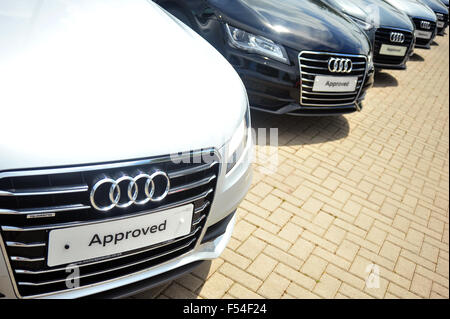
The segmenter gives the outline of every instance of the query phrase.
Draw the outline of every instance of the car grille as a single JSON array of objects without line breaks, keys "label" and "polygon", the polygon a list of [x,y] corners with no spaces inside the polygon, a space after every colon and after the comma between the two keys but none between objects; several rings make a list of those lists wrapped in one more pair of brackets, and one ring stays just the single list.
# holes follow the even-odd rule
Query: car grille
[{"label": "car grille", "polygon": [[[374,51],[375,52],[374,57],[374,62],[379,64],[390,65],[398,65],[402,64],[409,49],[413,41],[413,33],[401,30],[380,28],[381,29],[377,29],[375,36]],[[408,49],[404,56],[396,56],[384,55],[380,54],[380,51],[382,44],[394,45],[399,46],[406,46]],[[394,43],[390,41],[391,32],[402,33],[405,37],[404,43]]]},{"label": "car grille", "polygon": [[[135,161],[65,168],[9,172],[0,173],[0,215],[1,235],[0,242],[7,254],[11,270],[19,295],[25,297],[67,291],[66,280],[70,273],[66,272],[66,265],[51,267],[47,266],[48,242],[50,230],[129,218],[189,204],[194,204],[194,214],[192,219],[191,232],[186,236],[140,249],[100,259],[78,262],[80,287],[114,279],[144,270],[185,254],[194,248],[200,237],[205,224],[214,195],[219,168],[218,154],[212,149],[186,153],[180,163],[174,163],[169,156],[158,157]],[[115,208],[107,212],[101,212],[90,206],[89,193],[98,175],[133,174],[136,170],[145,171],[161,170],[167,173],[170,180],[170,190],[166,198],[159,202],[150,202],[141,206],[133,205],[127,208]]]},{"label": "car grille", "polygon": [[436,15],[438,19],[438,21],[443,23],[443,25],[442,27],[438,27],[438,32],[440,33],[448,26],[449,16],[448,14],[437,13]]},{"label": "car grille", "polygon": [[[351,105],[355,103],[359,95],[366,76],[366,57],[358,55],[345,55],[332,53],[314,52],[304,51],[299,54],[299,61],[301,82],[300,91],[300,103],[302,107],[309,106],[316,108],[323,107],[330,107]],[[357,76],[358,80],[355,92],[313,92],[313,88],[314,80],[317,75],[342,76]],[[351,73],[333,73],[328,70],[328,61],[331,57],[348,58],[352,61],[353,67]]]},{"label": "car grille", "polygon": [[421,26],[421,21],[426,21],[428,20],[418,19],[413,19],[413,21],[417,30],[421,30],[425,31],[432,32],[432,34],[431,39],[428,39],[416,38],[416,45],[425,46],[429,44],[434,37],[436,33],[436,23],[431,21],[427,21],[430,23],[430,29],[423,29]]}]

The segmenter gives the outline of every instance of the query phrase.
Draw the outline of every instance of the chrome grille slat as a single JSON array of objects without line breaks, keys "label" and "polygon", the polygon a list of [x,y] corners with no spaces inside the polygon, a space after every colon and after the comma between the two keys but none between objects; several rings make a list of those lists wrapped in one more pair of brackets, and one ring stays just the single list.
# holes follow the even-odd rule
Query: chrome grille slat
[{"label": "chrome grille slat", "polygon": [[[349,97],[347,98],[333,98],[333,101],[337,101],[352,100],[355,98],[353,97]],[[307,97],[303,97],[303,99],[309,100],[313,100],[324,101],[324,99],[320,98],[313,98]]]},{"label": "chrome grille slat", "polygon": [[[367,62],[367,58],[362,55],[341,54],[326,52],[301,51],[298,57],[301,78],[300,93],[300,103],[301,107],[317,107],[317,109],[324,107],[329,107],[349,105],[355,104],[362,90],[362,83],[364,83],[367,73],[366,66]],[[350,92],[320,92],[312,91],[314,81],[316,76],[340,76],[357,77],[357,84],[354,91]],[[329,57],[342,57],[350,59],[354,67],[350,73],[334,73],[329,71],[327,67],[321,67],[317,64],[324,63],[328,63]],[[310,72],[316,70],[318,72]]]},{"label": "chrome grille slat", "polygon": [[[182,241],[196,235],[201,229],[201,227],[197,227],[194,231],[187,235],[176,239],[149,247],[148,249],[140,250],[136,252],[106,259],[110,261],[128,257],[146,252],[153,250]],[[51,269],[42,271],[33,271],[21,269],[16,269],[14,273],[23,274],[27,274],[32,275],[43,274],[61,271],[65,271],[67,267],[59,267]],[[84,267],[91,266],[97,264],[102,263],[106,260],[102,260],[104,259],[96,261],[83,263],[78,265],[80,267]]]},{"label": "chrome grille slat", "polygon": [[7,241],[6,244],[7,246],[12,247],[29,248],[41,247],[45,247],[46,245],[46,243],[42,242],[29,243],[15,242]]},{"label": "chrome grille slat", "polygon": [[[192,151],[176,157],[168,155],[154,158],[74,167],[0,172],[0,231],[8,261],[8,266],[18,297],[42,296],[66,290],[64,283],[66,276],[66,265],[50,268],[47,263],[49,232],[53,230],[105,223],[156,213],[176,207],[193,204],[193,214],[188,235],[136,250],[74,263],[87,274],[81,285],[92,285],[135,273],[184,255],[201,239],[202,230],[205,226],[213,198],[220,167],[219,155],[215,149],[207,149],[199,151]],[[106,214],[91,206],[90,195],[95,184],[103,178],[117,178],[116,176],[135,176],[140,173],[149,174],[156,171],[164,171],[170,180],[169,194],[159,202],[155,201],[135,203],[128,207],[116,207]],[[102,188],[99,200],[105,199]],[[157,187],[160,180],[154,180]]]},{"label": "chrome grille slat", "polygon": [[80,204],[73,204],[71,205],[59,206],[49,207],[45,207],[33,209],[10,210],[8,209],[0,209],[0,215],[23,215],[53,213],[61,212],[65,212],[90,209],[92,207],[91,206]]},{"label": "chrome grille slat", "polygon": [[[149,258],[132,263],[129,263],[122,266],[111,268],[105,270],[87,274],[72,279],[80,279],[94,276],[122,269],[127,268],[150,261],[156,259],[160,258],[166,255],[172,254],[180,250],[182,250],[190,246],[197,239],[194,239],[184,245],[169,251],[153,256]],[[63,279],[37,283],[29,282],[23,282],[19,281],[17,285],[28,286],[39,286],[46,285],[63,282],[66,282],[67,278]]]},{"label": "chrome grille slat", "polygon": [[216,175],[214,175],[207,177],[202,179],[202,180],[197,181],[174,188],[169,191],[169,195],[175,194],[180,192],[188,190],[202,186],[207,184],[216,178]]},{"label": "chrome grille slat", "polygon": [[169,178],[177,178],[181,176],[184,176],[194,174],[208,169],[218,164],[218,162],[217,161],[213,161],[212,163],[205,164],[197,167],[179,170],[171,172],[168,173]]},{"label": "chrome grille slat", "polygon": [[9,258],[13,261],[20,262],[38,262],[45,261],[45,259],[44,257],[34,258],[30,258],[19,256],[12,256]]},{"label": "chrome grille slat", "polygon": [[49,195],[66,194],[73,193],[88,192],[88,185],[75,185],[77,186],[57,187],[52,187],[36,189],[32,189],[10,190],[0,190],[0,196],[34,196]]}]

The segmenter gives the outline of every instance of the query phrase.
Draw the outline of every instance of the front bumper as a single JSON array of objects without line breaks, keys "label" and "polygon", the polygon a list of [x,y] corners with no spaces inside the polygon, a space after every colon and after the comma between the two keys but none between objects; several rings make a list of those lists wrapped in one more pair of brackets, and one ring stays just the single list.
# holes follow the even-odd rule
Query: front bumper
[{"label": "front bumper", "polygon": [[301,91],[300,70],[298,58],[299,52],[286,48],[290,61],[295,61],[290,66],[282,63],[264,58],[255,54],[251,54],[226,46],[224,54],[227,59],[234,67],[245,84],[249,98],[251,108],[260,111],[276,114],[284,114],[305,116],[338,115],[354,112],[361,109],[361,103],[365,96],[367,90],[372,86],[374,70],[368,70],[366,75],[360,92],[355,100],[347,104],[341,104],[337,103],[320,106],[302,105],[300,102],[301,98],[300,93]]},{"label": "front bumper", "polygon": [[[179,275],[186,266],[204,260],[217,259],[225,248],[230,238],[234,225],[236,216],[229,218],[237,208],[250,187],[252,174],[251,167],[251,134],[249,134],[247,146],[235,167],[226,175],[226,163],[221,160],[214,198],[212,202],[210,212],[196,244],[193,249],[180,256],[146,269],[119,277],[80,287],[46,294],[29,296],[25,298],[42,298],[47,299],[78,298],[91,296],[96,297],[103,295],[107,296],[109,292],[120,290],[120,296],[124,296],[138,292],[135,287],[143,288],[145,282],[149,282],[150,287],[172,278],[171,273]],[[20,298],[8,259],[3,238],[0,235],[0,298]],[[217,232],[217,225],[221,225],[225,232]],[[225,151],[223,148],[218,151],[222,159]]]}]

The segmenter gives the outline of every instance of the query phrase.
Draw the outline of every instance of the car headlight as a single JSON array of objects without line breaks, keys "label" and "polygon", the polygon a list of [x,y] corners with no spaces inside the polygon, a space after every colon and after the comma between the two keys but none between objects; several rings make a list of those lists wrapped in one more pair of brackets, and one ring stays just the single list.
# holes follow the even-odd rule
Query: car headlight
[{"label": "car headlight", "polygon": [[247,145],[248,135],[248,131],[250,124],[250,112],[248,107],[244,117],[244,118],[227,144],[226,151],[227,166],[226,170],[226,174],[232,170],[242,155]]},{"label": "car headlight", "polygon": [[225,24],[226,33],[228,34],[229,44],[233,47],[247,51],[252,53],[256,53],[264,56],[284,63],[289,65],[289,60],[286,51],[284,47],[280,45],[275,43],[271,40],[261,36],[254,35],[245,31],[239,29]]},{"label": "car headlight", "polygon": [[373,61],[373,51],[371,51],[368,56],[368,59],[367,70],[369,70],[373,69],[374,66]]},{"label": "car headlight", "polygon": [[374,27],[373,24],[369,23],[358,18],[356,18],[350,15],[347,16],[352,19],[355,23],[365,31],[371,30]]}]

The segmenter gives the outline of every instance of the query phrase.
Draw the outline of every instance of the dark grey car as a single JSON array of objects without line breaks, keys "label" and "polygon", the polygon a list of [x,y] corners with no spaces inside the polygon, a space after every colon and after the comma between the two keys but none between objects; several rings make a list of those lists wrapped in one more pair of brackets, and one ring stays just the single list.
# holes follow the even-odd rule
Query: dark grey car
[{"label": "dark grey car", "polygon": [[412,20],[414,24],[416,29],[415,33],[416,37],[416,47],[429,49],[431,44],[437,33],[437,19],[435,14],[429,7],[418,1],[414,0],[382,0],[396,8],[401,11],[405,12]]},{"label": "dark grey car", "polygon": [[374,62],[375,67],[389,69],[405,69],[408,60],[413,51],[415,43],[415,38],[414,34],[415,28],[410,18],[403,12],[381,0],[322,0],[347,15],[360,25],[366,32],[373,42]]}]

